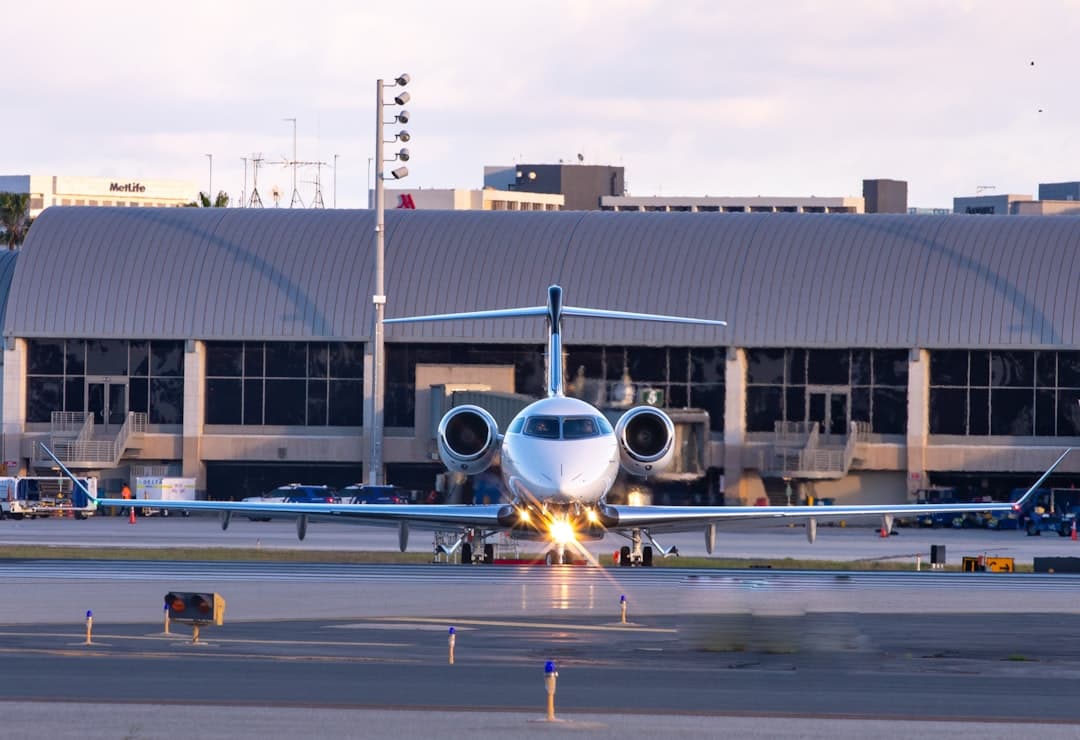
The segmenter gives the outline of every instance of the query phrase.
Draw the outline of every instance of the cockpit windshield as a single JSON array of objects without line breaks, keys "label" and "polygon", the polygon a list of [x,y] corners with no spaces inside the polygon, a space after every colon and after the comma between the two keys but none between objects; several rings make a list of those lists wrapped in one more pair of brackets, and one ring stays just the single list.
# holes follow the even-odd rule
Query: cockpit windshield
[{"label": "cockpit windshield", "polygon": [[563,438],[568,440],[585,438],[598,436],[599,431],[594,417],[568,417],[563,420]]},{"label": "cockpit windshield", "polygon": [[572,440],[589,438],[612,433],[611,425],[603,417],[583,416],[562,417],[550,416],[536,416],[530,418],[525,422],[524,431],[525,435],[539,438]]},{"label": "cockpit windshield", "polygon": [[559,439],[560,435],[560,431],[559,418],[552,416],[537,416],[528,418],[525,426],[524,435],[529,436],[550,439]]}]

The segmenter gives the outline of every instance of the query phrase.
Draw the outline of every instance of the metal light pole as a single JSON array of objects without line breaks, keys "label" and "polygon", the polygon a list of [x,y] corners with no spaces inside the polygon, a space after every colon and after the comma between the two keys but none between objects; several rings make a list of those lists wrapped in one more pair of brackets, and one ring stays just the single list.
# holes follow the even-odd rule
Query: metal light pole
[{"label": "metal light pole", "polygon": [[334,196],[333,200],[334,208],[337,209],[337,198],[336,198],[338,186],[337,184],[338,162],[339,154],[333,154],[334,168]]},{"label": "metal light pole", "polygon": [[[378,78],[376,89],[375,201],[375,232],[374,237],[375,263],[374,288],[372,297],[374,316],[372,358],[371,405],[371,450],[368,479],[371,485],[383,484],[383,456],[385,355],[383,322],[386,299],[384,291],[384,183],[383,165],[388,162],[409,160],[409,152],[404,147],[388,160],[384,158],[384,144],[410,140],[409,134],[403,130],[395,135],[389,142],[384,142],[384,124],[389,123],[406,123],[409,118],[407,111],[403,110],[390,121],[384,121],[384,87],[404,87],[411,80],[408,74],[402,74],[389,84]],[[407,167],[399,167],[391,171],[393,179],[400,179],[408,175]],[[394,104],[403,106],[411,98],[407,92],[403,92],[394,98]]]}]

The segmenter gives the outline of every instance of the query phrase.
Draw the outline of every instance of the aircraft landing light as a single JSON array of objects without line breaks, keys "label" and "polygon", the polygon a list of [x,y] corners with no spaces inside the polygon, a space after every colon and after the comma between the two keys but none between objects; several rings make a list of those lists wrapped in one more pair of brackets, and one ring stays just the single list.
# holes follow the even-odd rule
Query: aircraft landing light
[{"label": "aircraft landing light", "polygon": [[558,544],[568,544],[576,542],[576,534],[571,523],[565,520],[560,519],[552,521],[549,528],[549,532],[554,542]]},{"label": "aircraft landing light", "polygon": [[590,508],[586,510],[586,516],[589,522],[594,524],[599,522],[599,517],[595,509]]}]

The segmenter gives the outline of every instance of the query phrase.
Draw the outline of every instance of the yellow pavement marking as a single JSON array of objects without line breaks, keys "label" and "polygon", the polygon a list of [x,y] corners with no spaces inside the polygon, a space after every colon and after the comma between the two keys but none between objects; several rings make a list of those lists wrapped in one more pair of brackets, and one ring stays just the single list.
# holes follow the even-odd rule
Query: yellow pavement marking
[{"label": "yellow pavement marking", "polygon": [[604,625],[509,621],[462,619],[457,620],[447,619],[438,619],[419,617],[393,617],[386,620],[408,623],[429,624],[435,623],[446,624],[480,626],[507,627],[513,627],[535,629],[550,629],[580,631],[644,632],[648,633],[671,634],[676,634],[678,630],[671,628],[642,627],[631,624],[614,624]]}]

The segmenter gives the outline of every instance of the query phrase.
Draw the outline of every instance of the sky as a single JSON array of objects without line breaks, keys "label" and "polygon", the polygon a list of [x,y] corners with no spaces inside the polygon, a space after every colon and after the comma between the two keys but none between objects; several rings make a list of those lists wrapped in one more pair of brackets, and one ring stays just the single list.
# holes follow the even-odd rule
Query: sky
[{"label": "sky", "polygon": [[[1075,95],[1076,38],[1080,38],[1080,0],[807,1],[651,0],[483,0],[384,2],[313,0],[208,1],[49,0],[34,3],[3,0],[6,64],[3,173],[188,180],[241,199],[247,159],[258,153],[269,163],[291,159],[295,117],[297,160],[326,163],[320,174],[326,206],[366,208],[376,133],[375,80],[410,73],[408,188],[480,188],[485,165],[572,162],[624,165],[629,196],[859,196],[864,177],[908,180],[910,206],[950,207],[954,196],[1014,193],[1037,195],[1038,183],[1080,179],[1080,146],[1071,124],[1080,119],[1080,96]],[[259,190],[268,206],[274,184],[290,199],[292,170],[266,163],[259,172]],[[306,204],[313,198],[316,167],[298,169],[298,190]]]}]

